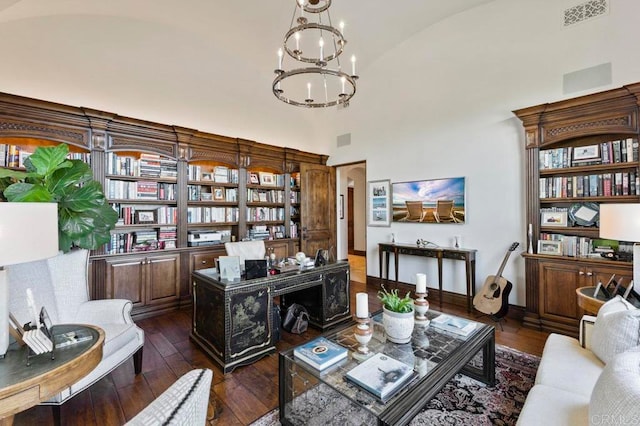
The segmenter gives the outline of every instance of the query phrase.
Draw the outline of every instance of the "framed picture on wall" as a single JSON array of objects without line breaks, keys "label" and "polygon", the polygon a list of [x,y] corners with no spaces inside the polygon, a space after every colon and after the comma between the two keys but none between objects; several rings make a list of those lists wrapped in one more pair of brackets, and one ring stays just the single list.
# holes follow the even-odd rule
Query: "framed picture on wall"
[{"label": "framed picture on wall", "polygon": [[393,183],[392,187],[393,199],[392,220],[395,222],[464,224],[466,220],[466,208],[465,177],[455,177],[453,178],[443,178]]},{"label": "framed picture on wall", "polygon": [[389,227],[391,222],[390,214],[391,210],[391,187],[390,180],[380,180],[378,181],[369,181],[368,184],[367,198],[368,216],[368,226],[374,226]]}]

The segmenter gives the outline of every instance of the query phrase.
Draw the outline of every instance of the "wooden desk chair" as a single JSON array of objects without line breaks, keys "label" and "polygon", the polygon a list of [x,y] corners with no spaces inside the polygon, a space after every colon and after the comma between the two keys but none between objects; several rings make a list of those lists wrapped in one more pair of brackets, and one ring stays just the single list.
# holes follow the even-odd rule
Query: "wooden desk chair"
[{"label": "wooden desk chair", "polygon": [[425,215],[422,201],[406,201],[407,214],[402,220],[404,221],[421,222],[424,218]]},{"label": "wooden desk chair", "polygon": [[434,213],[435,220],[439,223],[444,222],[454,222],[454,223],[458,222],[453,213],[453,208],[454,200],[437,200],[436,209]]}]

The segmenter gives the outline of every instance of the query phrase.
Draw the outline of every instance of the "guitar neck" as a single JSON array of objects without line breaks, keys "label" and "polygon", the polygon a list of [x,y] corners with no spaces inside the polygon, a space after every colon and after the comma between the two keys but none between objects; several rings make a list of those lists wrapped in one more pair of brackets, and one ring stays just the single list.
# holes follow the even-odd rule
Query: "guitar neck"
[{"label": "guitar neck", "polygon": [[496,279],[502,276],[502,273],[504,269],[511,254],[519,244],[514,242],[505,255],[505,256],[496,274]]}]

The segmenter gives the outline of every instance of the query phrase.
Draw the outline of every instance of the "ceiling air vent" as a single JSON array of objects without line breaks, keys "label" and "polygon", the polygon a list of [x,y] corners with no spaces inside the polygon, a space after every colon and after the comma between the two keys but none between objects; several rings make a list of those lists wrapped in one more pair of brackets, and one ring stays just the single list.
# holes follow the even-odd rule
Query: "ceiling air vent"
[{"label": "ceiling air vent", "polygon": [[564,13],[564,26],[566,27],[592,18],[603,15],[608,13],[609,0],[592,0],[580,4],[565,10]]}]

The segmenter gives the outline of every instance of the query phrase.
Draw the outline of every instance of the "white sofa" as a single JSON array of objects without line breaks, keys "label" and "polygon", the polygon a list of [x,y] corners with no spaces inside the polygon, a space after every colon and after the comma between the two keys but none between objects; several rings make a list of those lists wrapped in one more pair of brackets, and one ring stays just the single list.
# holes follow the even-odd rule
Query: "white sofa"
[{"label": "white sofa", "polygon": [[580,340],[552,333],[546,342],[534,385],[527,397],[517,422],[519,426],[534,425],[595,425],[640,424],[640,318],[640,311],[618,296],[602,306],[597,317],[585,316],[581,321]]},{"label": "white sofa", "polygon": [[[133,356],[135,374],[141,371],[144,332],[132,320],[130,314],[132,307],[131,301],[119,299],[99,300],[89,300],[88,278],[88,250],[74,250],[49,259],[7,267],[9,291],[9,309],[21,324],[29,322],[33,317],[28,308],[25,295],[27,287],[32,289],[37,307],[44,306],[53,324],[70,323],[97,325],[105,331],[105,337],[102,360],[91,373],[42,404],[58,406],[99,380],[121,364]],[[54,416],[59,416],[59,410],[54,410]]]}]

